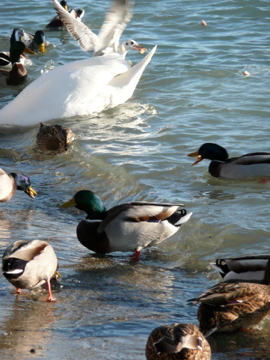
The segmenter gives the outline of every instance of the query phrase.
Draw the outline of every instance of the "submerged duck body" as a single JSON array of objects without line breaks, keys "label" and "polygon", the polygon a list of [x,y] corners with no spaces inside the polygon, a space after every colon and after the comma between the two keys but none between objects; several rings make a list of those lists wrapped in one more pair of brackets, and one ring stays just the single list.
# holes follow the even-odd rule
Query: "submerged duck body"
[{"label": "submerged duck body", "polygon": [[230,158],[226,150],[222,147],[214,143],[205,143],[200,147],[198,151],[190,154],[187,156],[197,156],[197,161],[193,165],[197,164],[204,159],[208,159],[211,160],[208,170],[211,175],[217,178],[229,179],[234,180],[241,180],[250,179],[256,177],[270,177],[270,152],[258,152],[246,154],[239,157]]},{"label": "submerged duck body", "polygon": [[37,142],[36,140],[37,149],[41,151],[66,152],[72,143],[77,137],[72,131],[72,130],[65,126],[59,125],[55,125],[45,124],[41,123],[37,135]]},{"label": "submerged duck body", "polygon": [[265,280],[267,266],[269,266],[270,255],[260,255],[256,256],[251,256],[241,257],[216,259],[216,263],[211,263],[212,267],[219,272],[222,277],[224,281],[233,280],[249,281],[253,281],[264,284],[266,283],[266,278]]},{"label": "submerged duck body", "polygon": [[58,267],[58,261],[55,253],[51,245],[45,241],[37,240],[33,240],[31,241],[17,241],[6,249],[3,255],[2,262],[2,266],[3,274],[10,283],[16,287],[17,293],[21,293],[20,289],[32,289],[42,285],[42,284],[46,283],[48,294],[47,301],[56,301],[52,295],[50,281],[56,274]]},{"label": "submerged duck body", "polygon": [[95,252],[103,254],[118,251],[128,252],[135,251],[135,259],[139,259],[140,251],[144,248],[156,245],[160,243],[177,232],[181,224],[189,220],[192,214],[183,209],[179,210],[180,204],[164,204],[145,202],[132,202],[119,205],[107,210],[104,206],[100,198],[94,193],[88,190],[83,190],[76,193],[74,197],[69,201],[63,204],[62,207],[68,207],[73,206],[87,213],[87,217],[78,224],[77,229],[77,236],[82,245]]},{"label": "submerged duck body", "polygon": [[145,355],[147,360],[210,360],[211,356],[211,349],[209,344],[196,325],[187,323],[185,324],[180,324],[176,323],[168,326],[162,326],[158,327],[151,332],[146,345]]},{"label": "submerged duck body", "polygon": [[0,167],[0,202],[5,202],[9,200],[15,195],[16,191],[17,190],[21,190],[25,192],[26,194],[32,198],[36,195],[37,195],[36,191],[32,188],[30,180],[28,176],[21,174],[12,173],[8,174],[2,169]]},{"label": "submerged duck body", "polygon": [[79,61],[73,62],[56,68],[42,75],[30,84],[13,100],[0,111],[0,125],[31,125],[57,118],[69,117],[79,115],[88,115],[95,114],[107,109],[112,108],[128,100],[132,95],[143,72],[150,61],[156,50],[156,46],[152,50],[142,61],[130,68],[129,64],[125,60],[122,55],[114,53]]}]

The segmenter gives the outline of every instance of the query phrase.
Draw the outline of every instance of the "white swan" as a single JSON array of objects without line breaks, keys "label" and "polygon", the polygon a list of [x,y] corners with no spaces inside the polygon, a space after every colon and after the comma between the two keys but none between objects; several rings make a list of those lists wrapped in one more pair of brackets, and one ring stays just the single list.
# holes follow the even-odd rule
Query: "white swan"
[{"label": "white swan", "polygon": [[37,124],[41,122],[45,122],[55,118],[69,117],[79,115],[91,115],[116,106],[126,101],[131,97],[142,74],[145,68],[150,61],[156,50],[156,45],[142,61],[130,68],[128,64],[120,54],[112,53],[101,56],[74,62],[58,67],[47,73],[41,76],[29,85],[13,100],[0,111],[0,125],[20,125],[24,126]]},{"label": "white swan", "polygon": [[[126,52],[129,48],[122,44],[120,51],[114,51],[114,47],[118,40],[120,32],[118,26],[114,25],[118,29],[113,37],[114,41],[105,35],[106,41],[102,43],[102,47],[98,46],[98,51],[106,49],[105,53],[101,56],[97,56],[84,60],[73,62],[56,68],[49,72],[44,74],[30,84],[12,101],[2,109],[0,111],[0,125],[19,125],[24,126],[33,125],[56,118],[61,118],[82,115],[91,115],[96,114],[104,110],[112,108],[127,101],[132,95],[138,83],[143,72],[150,61],[156,50],[156,45],[142,61],[130,68],[130,66],[125,59]],[[116,4],[122,3],[124,0],[115,0]]]}]

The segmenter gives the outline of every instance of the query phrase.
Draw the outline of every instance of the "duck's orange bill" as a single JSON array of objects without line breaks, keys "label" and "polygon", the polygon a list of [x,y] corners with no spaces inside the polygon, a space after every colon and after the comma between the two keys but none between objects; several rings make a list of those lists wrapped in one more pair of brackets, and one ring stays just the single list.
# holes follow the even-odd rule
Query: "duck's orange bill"
[{"label": "duck's orange bill", "polygon": [[188,154],[189,157],[195,157],[196,155],[197,159],[192,165],[193,166],[197,164],[198,163],[204,159],[201,157],[202,156],[198,154],[198,151]]}]

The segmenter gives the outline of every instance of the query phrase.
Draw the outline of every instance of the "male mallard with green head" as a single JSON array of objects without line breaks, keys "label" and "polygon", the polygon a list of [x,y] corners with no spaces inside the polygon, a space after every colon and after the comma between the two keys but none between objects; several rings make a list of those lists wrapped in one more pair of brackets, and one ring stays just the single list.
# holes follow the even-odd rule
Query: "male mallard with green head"
[{"label": "male mallard with green head", "polygon": [[[0,51],[0,69],[5,70],[11,70],[12,68],[11,56],[10,51],[6,52],[7,51]],[[10,40],[10,48],[13,43],[22,41],[23,37],[23,32],[22,30],[18,28],[14,28],[11,35]],[[21,53],[17,62],[21,62],[24,66],[29,65],[32,63],[27,57],[24,53]]]},{"label": "male mallard with green head", "polygon": [[28,196],[30,196],[33,200],[35,195],[37,195],[36,191],[32,188],[31,183],[29,177],[23,174],[18,173],[13,173],[7,174],[4,170],[0,168],[0,202],[5,202],[9,200],[13,197],[16,192],[16,190],[20,190],[24,191]]},{"label": "male mallard with green head", "polygon": [[78,224],[77,229],[77,236],[82,245],[95,252],[103,254],[118,251],[128,252],[135,251],[134,261],[139,259],[140,251],[144,248],[157,245],[177,232],[181,224],[185,223],[191,217],[192,213],[187,213],[185,209],[179,209],[180,204],[168,204],[145,202],[130,202],[119,205],[107,210],[102,201],[95,193],[89,190],[81,190],[69,201],[60,206],[67,207],[73,206],[87,213],[87,217]]},{"label": "male mallard with green head", "polygon": [[52,247],[48,242],[40,240],[33,240],[31,241],[17,241],[9,246],[5,251],[2,258],[2,268],[3,274],[10,283],[15,286],[18,294],[20,294],[22,289],[32,289],[40,286],[45,283],[48,291],[47,301],[51,302],[56,301],[52,294],[50,281],[56,274],[58,267],[58,259]]},{"label": "male mallard with green head", "polygon": [[196,325],[188,323],[182,324],[175,323],[175,324],[168,326],[162,326],[158,327],[152,331],[147,341],[145,354],[147,360],[210,360],[211,356],[211,349],[209,344]]},{"label": "male mallard with green head", "polygon": [[197,161],[193,165],[197,164],[204,159],[208,159],[211,160],[208,170],[211,175],[218,178],[237,180],[243,180],[252,178],[257,177],[270,177],[270,152],[260,152],[250,153],[237,157],[230,158],[226,150],[222,147],[214,143],[205,143],[200,147],[198,151],[188,154],[188,156],[197,156]]},{"label": "male mallard with green head", "polygon": [[38,52],[45,53],[46,49],[50,44],[49,42],[45,40],[45,35],[43,31],[41,30],[37,30],[34,34],[24,31],[22,32],[23,34],[21,41],[24,43],[27,48],[37,53]]},{"label": "male mallard with green head", "polygon": [[19,85],[26,81],[27,77],[27,71],[23,64],[20,61],[20,57],[23,52],[34,54],[31,50],[26,47],[23,42],[19,41],[16,41],[11,43],[10,50],[10,61],[12,65],[12,67],[10,71],[0,69],[0,83],[3,85],[15,85],[13,86]]}]

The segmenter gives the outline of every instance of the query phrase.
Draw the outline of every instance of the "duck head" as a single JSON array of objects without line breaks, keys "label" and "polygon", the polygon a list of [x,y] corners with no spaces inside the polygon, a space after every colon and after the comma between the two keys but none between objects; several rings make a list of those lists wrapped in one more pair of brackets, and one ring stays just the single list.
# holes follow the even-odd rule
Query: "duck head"
[{"label": "duck head", "polygon": [[10,175],[14,178],[17,188],[17,190],[21,190],[23,191],[29,196],[33,199],[34,199],[35,195],[38,195],[36,191],[32,188],[31,184],[30,179],[29,177],[23,174],[19,173],[20,174],[14,173],[10,173]]},{"label": "duck head", "polygon": [[34,37],[34,41],[38,46],[38,50],[43,53],[45,52],[45,36],[43,31],[42,30],[38,30],[37,32],[36,30]]},{"label": "duck head", "polygon": [[60,1],[60,5],[67,11],[68,11],[68,6],[66,1],[65,0],[61,0],[63,1]]},{"label": "duck head", "polygon": [[84,211],[88,214],[86,218],[92,220],[101,220],[105,218],[107,213],[107,211],[101,199],[93,192],[89,190],[81,190],[76,193],[73,198],[66,202],[61,205],[61,207],[71,207],[73,206],[80,210]]},{"label": "duck head", "polygon": [[215,160],[226,162],[229,158],[229,156],[225,148],[222,147],[217,144],[213,143],[205,143],[200,147],[198,151],[188,154],[188,156],[193,157],[197,156],[197,160],[191,166],[195,165],[204,159]]},{"label": "duck head", "polygon": [[12,64],[13,64],[20,61],[20,57],[23,52],[25,52],[29,54],[35,54],[34,52],[27,48],[23,42],[21,41],[14,41],[16,42],[12,42],[10,46],[10,60]]}]

